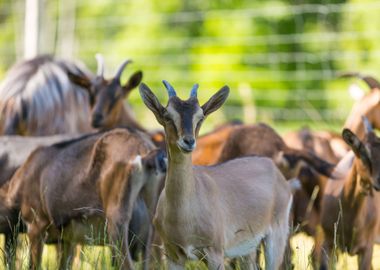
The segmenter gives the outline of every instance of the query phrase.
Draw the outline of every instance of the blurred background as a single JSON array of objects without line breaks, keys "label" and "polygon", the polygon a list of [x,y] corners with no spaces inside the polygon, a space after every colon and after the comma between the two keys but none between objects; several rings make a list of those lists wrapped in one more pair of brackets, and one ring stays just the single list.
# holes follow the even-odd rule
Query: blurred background
[{"label": "blurred background", "polygon": [[[241,119],[249,123],[260,121],[268,122],[281,132],[307,125],[313,128],[340,130],[354,101],[348,93],[349,84],[358,81],[336,78],[341,71],[357,71],[375,76],[379,74],[380,45],[380,1],[363,0],[301,1],[280,0],[276,1],[229,0],[204,1],[200,0],[42,0],[0,0],[0,80],[4,77],[8,68],[16,62],[36,54],[54,54],[60,57],[79,60],[85,63],[90,70],[96,71],[95,53],[100,52],[105,56],[107,74],[111,76],[125,58],[131,58],[135,61],[124,73],[125,79],[133,70],[141,69],[144,73],[144,80],[165,103],[166,94],[160,80],[165,79],[171,82],[183,98],[187,97],[193,84],[200,83],[199,97],[202,103],[223,85],[230,85],[232,92],[226,106],[210,118],[204,131],[209,130],[215,125],[229,119]],[[148,127],[156,127],[156,121],[143,105],[136,90],[129,99],[139,119]]]}]

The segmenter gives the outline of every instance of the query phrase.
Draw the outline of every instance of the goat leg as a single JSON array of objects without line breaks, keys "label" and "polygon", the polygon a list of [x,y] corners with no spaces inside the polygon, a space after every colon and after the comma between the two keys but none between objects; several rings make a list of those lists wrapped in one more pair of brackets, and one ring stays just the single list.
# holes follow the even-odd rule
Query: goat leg
[{"label": "goat leg", "polygon": [[374,244],[370,241],[367,245],[358,255],[358,269],[361,270],[370,270],[372,269],[371,264],[373,252],[373,246]]},{"label": "goat leg", "polygon": [[112,252],[113,256],[112,261],[114,264],[116,261],[116,265],[118,269],[128,269],[133,270],[134,266],[132,258],[129,251],[128,232],[128,226],[119,225],[119,226],[112,222],[108,225],[108,229],[110,237],[112,241]]},{"label": "goat leg", "polygon": [[44,237],[47,226],[47,224],[43,222],[39,223],[34,222],[29,224],[28,225],[28,232],[27,232],[30,243],[30,257],[29,268],[32,269],[39,269],[41,265],[42,254],[44,241]]},{"label": "goat leg", "polygon": [[225,269],[224,264],[224,255],[223,251],[218,251],[213,248],[208,248],[206,249],[205,250],[206,254],[206,258],[207,264],[209,270],[223,270]]},{"label": "goat leg", "polygon": [[150,269],[149,265],[150,261],[151,253],[152,242],[154,238],[154,230],[152,224],[148,226],[150,227],[149,228],[148,235],[144,252],[144,259],[143,266],[143,270],[148,270]]},{"label": "goat leg", "polygon": [[320,254],[320,270],[328,270],[330,266],[334,266],[336,261],[335,257],[334,259],[333,248],[334,247],[333,243],[332,243],[326,239],[323,243],[322,248]]},{"label": "goat leg", "polygon": [[74,258],[75,244],[70,241],[61,240],[58,244],[57,247],[57,252],[59,256],[59,269],[62,270],[71,269]]}]

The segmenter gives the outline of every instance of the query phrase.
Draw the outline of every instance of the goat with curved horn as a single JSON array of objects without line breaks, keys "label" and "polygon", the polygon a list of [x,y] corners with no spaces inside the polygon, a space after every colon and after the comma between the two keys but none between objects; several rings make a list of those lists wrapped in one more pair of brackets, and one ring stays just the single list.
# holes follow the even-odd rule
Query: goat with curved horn
[{"label": "goat with curved horn", "polygon": [[378,80],[371,76],[367,76],[363,75],[358,72],[346,72],[348,73],[343,73],[339,75],[339,77],[344,78],[351,78],[353,77],[361,79],[369,86],[371,90],[376,89],[380,89],[380,83]]},{"label": "goat with curved horn", "polygon": [[169,98],[173,96],[177,96],[176,92],[173,87],[168,81],[164,80],[162,81],[168,92]]},{"label": "goat with curved horn", "polygon": [[126,66],[130,63],[132,63],[132,60],[128,59],[126,60],[122,63],[117,71],[116,76],[115,74],[115,79],[120,80],[122,74]]},{"label": "goat with curved horn", "polygon": [[190,94],[190,98],[195,97],[197,97],[197,91],[199,87],[199,84],[195,84],[192,89]]},{"label": "goat with curved horn", "polygon": [[102,77],[103,79],[104,75],[104,59],[102,55],[103,54],[97,53],[95,56],[95,57],[97,61],[97,76]]},{"label": "goat with curved horn", "polygon": [[365,131],[365,134],[369,134],[369,133],[373,132],[373,128],[371,124],[366,116],[362,116],[362,119]]}]

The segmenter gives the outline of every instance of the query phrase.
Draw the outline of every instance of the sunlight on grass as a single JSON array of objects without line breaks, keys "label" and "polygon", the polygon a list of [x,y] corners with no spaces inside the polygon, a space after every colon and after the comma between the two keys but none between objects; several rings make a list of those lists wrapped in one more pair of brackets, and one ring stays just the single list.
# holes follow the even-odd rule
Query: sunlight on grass
[{"label": "sunlight on grass", "polygon": [[[311,262],[309,256],[313,246],[313,238],[309,237],[304,234],[298,234],[292,238],[291,244],[294,252],[293,257],[293,262],[295,266],[295,269],[312,269]],[[350,256],[346,254],[340,254],[338,262],[336,269],[349,270],[355,270],[358,268],[357,263],[357,256]],[[374,269],[380,269],[380,247],[375,245],[372,262]]]}]

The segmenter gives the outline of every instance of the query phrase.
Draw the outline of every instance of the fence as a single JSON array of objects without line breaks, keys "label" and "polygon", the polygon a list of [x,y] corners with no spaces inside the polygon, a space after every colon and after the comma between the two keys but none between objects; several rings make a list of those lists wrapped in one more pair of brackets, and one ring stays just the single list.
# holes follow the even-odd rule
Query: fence
[{"label": "fence", "polygon": [[[165,78],[172,82],[182,95],[186,95],[193,83],[200,82],[200,97],[202,101],[224,84],[230,85],[232,93],[224,112],[215,115],[211,121],[215,123],[226,119],[241,118],[248,122],[261,120],[274,122],[279,126],[292,123],[296,126],[306,124],[332,128],[340,127],[346,117],[353,102],[346,91],[351,81],[335,79],[340,71],[353,70],[374,75],[378,73],[380,54],[380,31],[378,27],[380,23],[380,1],[325,1],[295,4],[291,1],[219,1],[217,7],[207,1],[173,1],[140,0],[84,1],[66,0],[46,1],[40,0],[38,53],[51,53],[84,61],[91,69],[95,70],[94,54],[99,51],[105,55],[107,73],[111,74],[126,56],[134,59],[133,69],[140,68],[144,71],[144,81],[158,92],[163,92],[159,82]],[[23,57],[25,4],[22,0],[4,2],[0,12],[1,27],[0,44],[0,55],[3,60],[1,68],[4,72],[14,61]],[[149,124],[154,124],[135,92],[130,98],[137,114]]]}]

